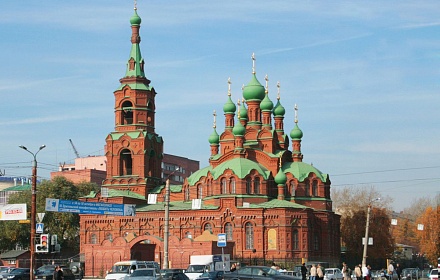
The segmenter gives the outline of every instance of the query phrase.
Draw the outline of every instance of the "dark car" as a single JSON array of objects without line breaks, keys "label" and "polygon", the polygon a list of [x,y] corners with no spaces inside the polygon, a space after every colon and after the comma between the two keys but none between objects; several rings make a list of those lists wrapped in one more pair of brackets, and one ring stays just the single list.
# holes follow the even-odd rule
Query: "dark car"
[{"label": "dark car", "polygon": [[212,271],[208,272],[205,272],[196,279],[198,280],[221,280],[223,278],[224,272],[222,271]]},{"label": "dark car", "polygon": [[[53,276],[56,266],[57,265],[43,265],[36,270],[35,275],[35,280],[53,280]],[[63,272],[63,279],[66,280],[75,280],[75,276],[70,269],[64,266],[60,266]]]},{"label": "dark car", "polygon": [[0,279],[4,278],[3,277],[3,275],[9,274],[12,270],[16,269],[15,267],[1,266],[0,269]]},{"label": "dark car", "polygon": [[301,280],[301,277],[295,276],[283,275],[278,271],[269,267],[263,266],[247,266],[237,270],[233,272],[224,274],[223,278],[226,280],[238,280],[236,279],[245,280],[266,280],[270,279],[279,280]]},{"label": "dark car", "polygon": [[8,274],[3,274],[3,280],[29,280],[30,278],[30,269],[28,268],[15,268]]},{"label": "dark car", "polygon": [[171,272],[166,272],[163,274],[162,275],[163,280],[189,280],[188,276],[186,276],[183,272],[173,271]]}]

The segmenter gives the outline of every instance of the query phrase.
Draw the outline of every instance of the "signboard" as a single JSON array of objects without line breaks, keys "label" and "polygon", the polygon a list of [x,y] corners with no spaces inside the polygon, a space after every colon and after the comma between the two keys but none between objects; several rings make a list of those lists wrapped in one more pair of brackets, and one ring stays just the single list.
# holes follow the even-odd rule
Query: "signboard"
[{"label": "signboard", "polygon": [[44,231],[44,224],[42,223],[37,223],[36,226],[36,233],[39,234],[43,233]]},{"label": "signboard", "polygon": [[7,204],[1,207],[0,208],[0,220],[26,220],[27,218],[27,205],[25,204]]},{"label": "signboard", "polygon": [[46,205],[45,210],[55,212],[65,212],[81,214],[98,214],[103,215],[126,216],[136,216],[136,206],[132,204],[115,204],[105,203],[87,202],[68,200],[55,199],[51,198],[46,198]]},{"label": "signboard", "polygon": [[224,233],[220,233],[219,235],[218,233],[218,237],[217,246],[220,247],[226,247],[227,245],[226,234]]}]

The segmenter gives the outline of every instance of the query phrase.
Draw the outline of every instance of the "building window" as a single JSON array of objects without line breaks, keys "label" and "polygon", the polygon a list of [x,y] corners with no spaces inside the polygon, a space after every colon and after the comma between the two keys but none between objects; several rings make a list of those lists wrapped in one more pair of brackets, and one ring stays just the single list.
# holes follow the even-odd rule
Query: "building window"
[{"label": "building window", "polygon": [[92,235],[91,233],[90,239],[90,243],[93,244],[97,244],[98,242],[97,235],[93,233]]},{"label": "building window", "polygon": [[120,156],[120,176],[128,175],[132,175],[132,158],[131,151],[127,149],[125,149],[121,151]]},{"label": "building window", "polygon": [[226,240],[228,241],[232,241],[233,239],[233,227],[231,223],[227,223],[225,224],[225,228]]},{"label": "building window", "polygon": [[189,186],[185,188],[185,201],[189,201],[190,199],[190,193]]},{"label": "building window", "polygon": [[299,248],[299,235],[298,230],[294,230],[292,234],[292,249],[294,250],[298,250]]},{"label": "building window", "polygon": [[203,197],[203,188],[201,184],[197,185],[197,197],[198,199],[202,199]]},{"label": "building window", "polygon": [[204,231],[208,230],[211,234],[213,233],[212,229],[212,225],[210,223],[206,223],[204,226]]},{"label": "building window", "polygon": [[111,233],[107,233],[106,236],[106,238],[104,239],[111,241],[113,241],[113,238]]},{"label": "building window", "polygon": [[207,194],[208,196],[212,196],[213,194],[211,181],[208,181],[207,184]]},{"label": "building window", "polygon": [[318,185],[316,180],[314,180],[312,184],[312,192],[313,196],[316,196],[314,197],[318,196]]},{"label": "building window", "polygon": [[319,237],[316,233],[314,236],[314,250],[317,251],[319,250]]},{"label": "building window", "polygon": [[254,180],[254,194],[260,194],[260,179],[259,177],[255,177]]},{"label": "building window", "polygon": [[304,181],[305,195],[306,196],[310,196],[310,189],[309,182],[310,181],[306,180]]},{"label": "building window", "polygon": [[252,182],[251,178],[248,177],[246,180],[246,194],[251,194],[252,192]]},{"label": "building window", "polygon": [[222,178],[221,181],[221,192],[222,194],[226,194],[227,192],[227,182],[225,178]]},{"label": "building window", "polygon": [[246,242],[245,247],[247,249],[254,249],[254,231],[252,223],[248,222],[245,225]]},{"label": "building window", "polygon": [[294,197],[296,192],[296,185],[294,180],[293,179],[290,183],[290,193],[291,197]]},{"label": "building window", "polygon": [[186,231],[188,232],[185,232],[185,237],[188,238],[192,238],[192,235],[190,231]]},{"label": "building window", "polygon": [[236,182],[234,177],[233,176],[230,180],[231,189],[231,193],[234,194],[236,193]]},{"label": "building window", "polygon": [[124,125],[128,125],[133,123],[133,110],[132,112],[133,107],[132,103],[129,101],[125,101],[122,105],[122,124]]}]

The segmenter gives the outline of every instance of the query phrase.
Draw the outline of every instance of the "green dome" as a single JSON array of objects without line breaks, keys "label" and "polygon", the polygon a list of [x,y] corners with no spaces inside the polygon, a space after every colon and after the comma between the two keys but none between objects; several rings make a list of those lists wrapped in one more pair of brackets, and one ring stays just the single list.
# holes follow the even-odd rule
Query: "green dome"
[{"label": "green dome", "polygon": [[248,84],[248,85],[244,87],[243,93],[243,97],[247,100],[259,100],[261,101],[265,96],[265,91],[264,87],[260,84],[255,75],[254,73],[251,80]]},{"label": "green dome", "polygon": [[245,102],[242,102],[240,108],[239,116],[241,120],[242,119],[246,120],[248,119],[247,108],[245,106]]},{"label": "green dome", "polygon": [[211,134],[212,135],[210,135],[208,140],[210,144],[219,144],[219,137],[218,132],[217,134],[215,127],[213,131]]},{"label": "green dome", "polygon": [[287,178],[285,174],[282,170],[281,167],[274,179],[278,186],[279,185],[284,185],[286,183],[287,179]]},{"label": "green dome", "polygon": [[303,137],[303,133],[300,128],[299,128],[297,124],[295,124],[295,127],[291,130],[290,135],[291,139],[294,140],[299,140]]},{"label": "green dome", "polygon": [[277,102],[277,103],[274,108],[273,111],[274,116],[279,116],[283,117],[285,114],[285,109],[281,104],[279,100],[279,98]]},{"label": "green dome", "polygon": [[244,126],[241,124],[240,120],[237,120],[237,121],[234,126],[232,131],[235,137],[236,136],[242,136],[244,135],[246,130]]},{"label": "green dome", "polygon": [[263,111],[272,111],[272,110],[274,106],[273,107],[273,102],[269,99],[268,94],[267,95],[266,93],[264,98],[260,104],[260,109]]},{"label": "green dome", "polygon": [[231,114],[235,113],[236,109],[236,105],[232,102],[231,97],[232,96],[228,96],[228,101],[224,104],[223,109],[224,113],[227,114]]},{"label": "green dome", "polygon": [[131,17],[130,21],[131,25],[140,25],[141,23],[141,19],[138,15],[136,10],[135,10],[134,15]]}]

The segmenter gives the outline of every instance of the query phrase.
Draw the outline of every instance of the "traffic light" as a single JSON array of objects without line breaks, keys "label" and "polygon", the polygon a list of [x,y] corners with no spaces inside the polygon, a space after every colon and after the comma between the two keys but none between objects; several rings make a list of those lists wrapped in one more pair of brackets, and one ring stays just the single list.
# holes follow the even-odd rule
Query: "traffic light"
[{"label": "traffic light", "polygon": [[38,244],[36,244],[36,252],[39,253],[48,253],[49,251],[50,241],[49,237],[50,238],[49,234],[41,234],[40,237],[40,243]]}]

